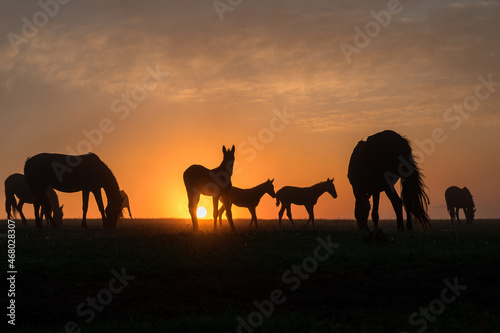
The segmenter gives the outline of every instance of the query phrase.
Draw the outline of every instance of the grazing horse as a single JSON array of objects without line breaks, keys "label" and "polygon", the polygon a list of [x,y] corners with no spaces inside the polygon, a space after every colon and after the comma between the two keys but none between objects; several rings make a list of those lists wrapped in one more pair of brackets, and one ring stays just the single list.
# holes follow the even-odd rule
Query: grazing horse
[{"label": "grazing horse", "polygon": [[284,212],[286,210],[288,218],[294,227],[295,227],[291,212],[291,204],[300,205],[304,205],[309,215],[309,218],[304,227],[310,222],[312,222],[313,229],[315,228],[314,221],[314,213],[313,209],[319,198],[323,193],[327,192],[335,199],[337,195],[335,187],[333,183],[334,179],[332,178],[309,187],[304,188],[288,186],[282,188],[276,192],[276,206],[282,205],[282,206],[279,212],[279,229],[281,229],[281,223]]},{"label": "grazing horse", "polygon": [[447,208],[451,218],[451,223],[453,225],[455,214],[459,224],[461,224],[459,216],[459,210],[461,207],[464,211],[466,218],[467,224],[472,224],[476,210],[472,195],[471,194],[467,187],[461,189],[455,186],[453,186],[448,188],[445,192],[445,197]]},{"label": "grazing horse", "polygon": [[231,178],[233,171],[235,149],[234,144],[230,150],[223,146],[223,160],[217,168],[211,170],[199,165],[192,165],[184,171],[183,178],[188,197],[188,204],[189,210],[192,220],[194,231],[199,231],[197,216],[197,207],[201,194],[213,197],[213,207],[214,231],[217,231],[218,204],[219,198],[222,198],[223,205],[226,209],[226,215],[232,231],[235,232],[231,209],[232,204],[231,200],[230,191],[232,187]]},{"label": "grazing horse", "polygon": [[[49,186],[61,192],[77,192],[82,191],[83,207],[83,216],[81,224],[83,228],[87,228],[86,217],[88,206],[89,193],[92,192],[96,201],[101,214],[104,228],[115,228],[117,223],[122,204],[118,184],[115,177],[109,168],[100,160],[98,156],[92,153],[78,156],[42,153],[27,159],[25,164],[24,171],[28,185],[35,198],[35,202],[41,205],[45,212],[50,212],[50,205],[46,195],[46,191]],[[106,209],[104,209],[101,192],[101,188],[105,191],[108,203]],[[38,214],[36,214],[36,226],[41,228],[41,224]],[[57,227],[51,218],[50,217],[52,227]]]},{"label": "grazing horse", "polygon": [[[367,222],[370,209],[370,197],[373,196],[373,203],[372,220],[376,229],[378,226],[379,216],[378,212],[380,196],[380,192],[384,191],[391,202],[397,218],[398,232],[404,232],[403,215],[402,211],[403,203],[407,213],[407,230],[413,230],[411,221],[412,215],[420,222],[424,230],[430,225],[427,213],[427,208],[429,201],[428,197],[424,190],[425,186],[421,172],[413,158],[411,147],[407,140],[394,131],[387,130],[368,137],[366,141],[360,141],[354,149],[350,159],[348,170],[348,177],[353,189],[355,200],[355,216],[359,230],[368,230]],[[402,201],[395,190],[394,185],[401,178],[402,190]]]},{"label": "grazing horse", "polygon": [[120,189],[120,194],[122,201],[122,208],[120,213],[120,217],[123,217],[123,210],[126,208],[128,211],[130,219],[132,219],[132,217],[130,207],[129,200],[128,196],[125,191],[121,190]]},{"label": "grazing horse", "polygon": [[[256,209],[263,195],[267,193],[274,198],[276,197],[273,184],[274,179],[270,180],[268,179],[267,181],[259,185],[249,189],[243,189],[233,186],[232,185],[231,192],[231,200],[233,204],[239,207],[244,207],[248,208],[251,214],[251,219],[249,227],[250,228],[254,222],[257,230],[257,222]],[[225,209],[223,204],[218,213],[219,217],[219,222],[222,226],[222,215]]]},{"label": "grazing horse", "polygon": [[[27,184],[25,176],[22,174],[16,173],[9,176],[5,181],[5,194],[6,200],[5,204],[8,220],[12,218],[11,210],[15,217],[16,211],[20,214],[23,224],[26,224],[26,219],[22,211],[22,208],[25,203],[34,204],[35,199]],[[59,206],[59,202],[57,194],[53,189],[49,187],[46,194],[47,194],[53,213],[53,218],[57,225],[62,225],[63,212],[62,210],[63,206]],[[35,210],[39,210],[41,206],[37,205],[33,205]],[[15,196],[20,200],[17,204]],[[47,223],[49,223],[49,219],[46,217]],[[44,211],[45,216],[47,215]]]}]

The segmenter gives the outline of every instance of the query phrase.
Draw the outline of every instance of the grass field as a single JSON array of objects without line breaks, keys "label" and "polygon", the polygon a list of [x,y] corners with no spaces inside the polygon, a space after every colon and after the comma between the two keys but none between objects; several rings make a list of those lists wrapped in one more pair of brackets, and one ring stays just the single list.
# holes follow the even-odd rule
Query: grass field
[{"label": "grass field", "polygon": [[[203,223],[200,234],[192,234],[189,220],[160,219],[138,220],[121,220],[116,230],[103,230],[99,220],[90,221],[88,230],[82,230],[77,220],[65,220],[62,229],[52,229],[46,226],[38,230],[30,220],[28,226],[16,225],[16,327],[18,332],[401,332],[500,332],[500,326],[500,220],[478,220],[472,225],[450,226],[448,221],[433,221],[433,230],[424,234],[418,225],[413,233],[397,234],[394,221],[382,221],[381,226],[385,233],[394,239],[394,243],[368,242],[362,240],[364,233],[356,231],[353,221],[317,221],[318,230],[293,230],[286,220],[286,230],[277,232],[277,221],[261,221],[260,231],[247,231],[248,220],[236,220],[237,235],[230,233],[227,224],[215,235],[209,221]],[[7,238],[0,238],[3,267],[7,271]],[[4,280],[1,292],[4,296],[8,288]],[[4,220],[0,232],[6,233],[7,228]]]}]

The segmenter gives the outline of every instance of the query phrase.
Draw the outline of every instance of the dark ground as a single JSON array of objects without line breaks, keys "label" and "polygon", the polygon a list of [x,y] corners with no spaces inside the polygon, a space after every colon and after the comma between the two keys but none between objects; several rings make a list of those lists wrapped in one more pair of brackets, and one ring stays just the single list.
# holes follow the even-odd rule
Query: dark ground
[{"label": "dark ground", "polygon": [[[79,229],[77,221],[66,221],[61,229],[35,229],[31,220],[28,226],[18,225],[16,231],[16,320],[18,331],[33,332],[64,332],[67,322],[75,322],[68,332],[142,331],[223,332],[236,332],[239,326],[238,317],[254,321],[256,327],[240,328],[240,332],[260,331],[327,332],[416,332],[420,329],[430,332],[500,332],[499,302],[500,290],[500,221],[478,221],[472,226],[450,226],[444,221],[434,221],[434,231],[428,233],[396,234],[394,221],[383,222],[384,232],[394,238],[394,244],[362,241],[363,233],[354,230],[352,221],[320,221],[318,230],[289,230],[278,232],[274,227],[275,221],[264,221],[260,232],[247,232],[247,220],[237,221],[238,235],[227,232],[191,234],[186,220],[124,220],[115,231],[103,230],[97,220],[87,231]],[[134,278],[102,308],[88,324],[89,314],[83,315],[77,311],[78,305],[99,294],[104,297],[114,270],[121,271]],[[282,276],[295,265],[300,267],[319,245],[317,237],[340,244],[325,261],[317,262],[317,268],[307,275],[302,267],[300,275],[289,271],[286,279]],[[438,301],[447,285],[444,279],[468,287],[441,310]],[[269,306],[270,292],[281,289],[283,304],[273,305],[269,316],[259,315],[254,301]],[[408,320],[412,314],[432,305],[437,306],[438,315],[429,314],[431,320],[424,320],[422,315],[415,315],[412,326]],[[1,247],[6,254],[6,239],[1,239]],[[445,292],[446,297],[454,296],[451,292]],[[82,309],[92,308],[86,304]]]}]

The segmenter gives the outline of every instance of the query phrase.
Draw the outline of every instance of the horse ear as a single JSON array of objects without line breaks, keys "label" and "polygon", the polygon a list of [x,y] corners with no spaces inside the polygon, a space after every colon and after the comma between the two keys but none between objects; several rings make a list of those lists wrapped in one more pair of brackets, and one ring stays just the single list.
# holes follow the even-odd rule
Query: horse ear
[{"label": "horse ear", "polygon": [[274,177],[272,180],[270,180],[272,184],[274,181]]},{"label": "horse ear", "polygon": [[64,205],[61,205],[60,208],[62,210]]},{"label": "horse ear", "polygon": [[226,148],[224,144],[222,149],[223,153],[226,153],[227,149],[226,151]]},{"label": "horse ear", "polygon": [[475,207],[473,210],[474,214],[476,211]]},{"label": "horse ear", "polygon": [[235,152],[235,146],[233,145],[231,149],[232,152]]}]

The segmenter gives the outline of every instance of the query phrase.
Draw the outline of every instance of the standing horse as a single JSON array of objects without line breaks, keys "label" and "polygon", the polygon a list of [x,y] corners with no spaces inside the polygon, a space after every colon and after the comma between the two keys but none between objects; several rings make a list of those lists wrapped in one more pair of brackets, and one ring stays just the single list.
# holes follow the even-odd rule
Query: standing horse
[{"label": "standing horse", "polygon": [[467,187],[461,189],[455,186],[453,186],[448,188],[445,192],[445,197],[447,208],[451,218],[451,224],[453,224],[455,215],[459,224],[461,224],[459,216],[459,210],[461,207],[464,211],[466,218],[467,224],[472,224],[476,211],[474,202],[471,194]]},{"label": "standing horse", "polygon": [[[82,191],[83,207],[83,216],[81,224],[83,228],[87,228],[86,217],[88,206],[89,193],[92,192],[96,201],[102,218],[104,228],[115,228],[121,209],[121,198],[118,184],[111,170],[100,160],[98,156],[92,153],[84,155],[76,156],[42,153],[27,159],[25,164],[24,171],[28,185],[35,198],[35,202],[41,205],[45,212],[50,212],[50,204],[46,195],[46,191],[49,186],[61,192],[77,192]],[[101,188],[105,191],[108,203],[106,209],[104,209],[101,192]],[[37,227],[42,227],[38,214],[36,214],[36,223]],[[57,227],[52,218],[50,218],[52,227]]]},{"label": "standing horse", "polygon": [[[348,177],[353,189],[356,201],[355,206],[355,216],[359,230],[368,230],[367,222],[370,209],[370,197],[373,196],[373,203],[372,220],[376,229],[378,225],[379,217],[378,210],[379,206],[380,192],[384,191],[391,202],[397,218],[398,231],[404,232],[402,208],[404,203],[407,214],[407,230],[413,230],[411,221],[412,215],[420,222],[424,230],[430,225],[427,213],[427,208],[429,201],[428,197],[424,190],[425,186],[420,170],[413,158],[409,142],[399,134],[393,131],[387,130],[370,136],[366,141],[360,141],[354,149],[350,159],[348,170]],[[395,190],[394,185],[401,178],[402,188],[402,201]]]},{"label": "standing horse", "polygon": [[[5,204],[8,220],[12,218],[11,211],[15,216],[16,210],[20,214],[23,224],[26,224],[26,219],[23,213],[22,208],[25,203],[34,204],[35,200],[34,196],[28,187],[25,176],[22,174],[17,173],[9,176],[5,181],[5,194],[6,200]],[[53,218],[57,225],[62,225],[63,212],[62,210],[63,206],[59,206],[59,202],[57,194],[53,189],[49,187],[46,193],[50,203],[53,213]],[[41,206],[34,205],[34,210],[39,210]],[[45,211],[44,214],[48,224],[49,220]],[[20,200],[17,204],[15,196]]]},{"label": "standing horse", "polygon": [[122,208],[120,213],[120,217],[123,217],[123,210],[126,208],[128,211],[130,219],[132,219],[131,211],[130,209],[129,198],[125,191],[121,190],[120,189],[120,194],[122,202]]},{"label": "standing horse", "polygon": [[231,200],[230,191],[232,186],[231,179],[233,171],[235,148],[233,144],[231,150],[227,150],[223,145],[223,160],[219,167],[211,170],[199,165],[192,165],[184,171],[183,178],[188,197],[188,205],[193,225],[193,231],[199,231],[197,216],[197,207],[201,194],[213,197],[213,207],[214,231],[217,231],[218,204],[219,198],[222,198],[223,205],[226,207],[226,215],[232,231],[235,232],[231,209],[232,204]]},{"label": "standing horse", "polygon": [[335,199],[337,195],[335,187],[333,183],[334,179],[332,178],[309,187],[304,188],[288,186],[282,188],[276,192],[276,206],[282,205],[282,206],[279,212],[279,229],[281,229],[281,223],[284,212],[286,210],[288,218],[294,227],[295,227],[291,212],[291,204],[300,205],[304,205],[309,215],[309,218],[304,227],[310,222],[312,222],[313,229],[315,228],[314,221],[314,213],[313,209],[319,198],[323,193],[327,192]]},{"label": "standing horse", "polygon": [[[231,200],[233,204],[239,207],[244,207],[248,208],[251,214],[251,219],[249,227],[250,228],[254,222],[257,230],[257,222],[256,209],[263,195],[267,193],[274,198],[276,197],[273,184],[274,179],[270,180],[268,179],[267,181],[261,184],[249,189],[243,189],[233,186],[232,185],[231,192]],[[219,222],[222,226],[222,215],[225,209],[223,204],[218,213],[219,217]]]}]

